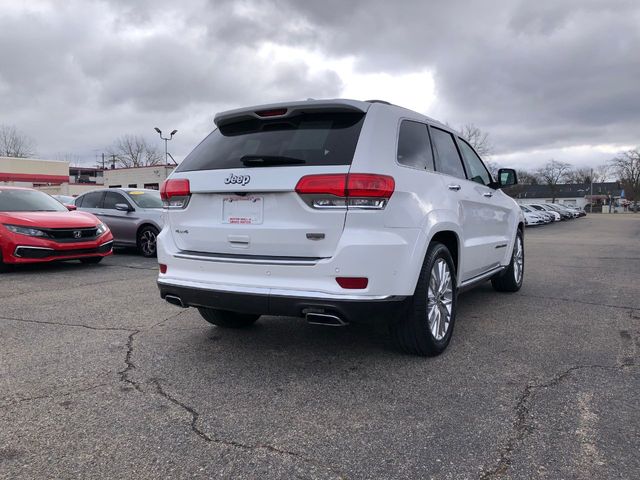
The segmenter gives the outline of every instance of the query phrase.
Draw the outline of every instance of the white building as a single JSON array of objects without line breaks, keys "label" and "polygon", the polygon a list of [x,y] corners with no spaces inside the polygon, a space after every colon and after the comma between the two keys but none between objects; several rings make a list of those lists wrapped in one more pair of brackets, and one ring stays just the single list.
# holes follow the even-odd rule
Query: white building
[{"label": "white building", "polygon": [[155,165],[157,166],[106,169],[103,173],[104,177],[104,185],[110,188],[140,188],[159,189],[160,185],[169,175],[176,166],[164,165]]}]

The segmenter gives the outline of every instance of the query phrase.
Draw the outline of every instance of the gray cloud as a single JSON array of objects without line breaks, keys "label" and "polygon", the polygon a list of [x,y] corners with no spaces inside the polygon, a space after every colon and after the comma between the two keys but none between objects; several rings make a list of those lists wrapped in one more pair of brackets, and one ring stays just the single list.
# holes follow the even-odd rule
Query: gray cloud
[{"label": "gray cloud", "polygon": [[433,70],[438,100],[429,114],[454,124],[473,122],[490,133],[498,154],[590,144],[639,144],[640,98],[637,80],[640,76],[640,6],[633,0],[541,2],[497,0],[486,2],[391,2],[380,0],[305,2],[291,0],[197,1],[71,1],[31,11],[0,8],[0,123],[14,124],[35,138],[43,155],[77,151],[89,157],[123,133],[144,134],[154,141],[152,126],[180,129],[171,148],[182,157],[212,126],[214,112],[236,106],[290,99],[339,96],[343,83],[336,72],[318,65],[312,70],[300,59],[273,60],[256,54],[265,42],[313,50],[331,58],[353,57],[358,72],[397,74]]}]

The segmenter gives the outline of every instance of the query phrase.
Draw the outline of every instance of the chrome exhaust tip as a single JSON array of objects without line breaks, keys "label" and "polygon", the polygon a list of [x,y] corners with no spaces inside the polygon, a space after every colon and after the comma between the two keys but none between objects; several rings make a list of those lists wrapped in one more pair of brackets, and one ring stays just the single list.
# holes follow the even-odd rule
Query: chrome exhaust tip
[{"label": "chrome exhaust tip", "polygon": [[172,295],[167,294],[164,299],[169,303],[183,308],[187,308],[187,306],[183,304],[183,303],[180,297]]},{"label": "chrome exhaust tip", "polygon": [[317,325],[339,327],[347,326],[348,322],[345,321],[336,315],[323,313],[307,313],[305,316],[306,321],[310,324]]}]

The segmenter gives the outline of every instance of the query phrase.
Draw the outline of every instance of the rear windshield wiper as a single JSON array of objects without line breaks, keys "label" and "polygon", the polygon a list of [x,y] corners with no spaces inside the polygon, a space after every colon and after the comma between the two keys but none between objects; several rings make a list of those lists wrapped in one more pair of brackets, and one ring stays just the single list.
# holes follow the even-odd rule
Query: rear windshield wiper
[{"label": "rear windshield wiper", "polygon": [[240,160],[243,164],[249,166],[263,166],[286,165],[306,164],[305,160],[287,156],[265,155],[245,155],[240,158]]}]

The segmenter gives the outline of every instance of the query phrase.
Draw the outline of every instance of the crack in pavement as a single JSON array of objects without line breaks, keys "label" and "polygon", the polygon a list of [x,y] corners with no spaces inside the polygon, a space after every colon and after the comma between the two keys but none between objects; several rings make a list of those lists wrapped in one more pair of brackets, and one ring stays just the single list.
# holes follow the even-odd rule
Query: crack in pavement
[{"label": "crack in pavement", "polygon": [[121,381],[126,383],[130,385],[138,391],[142,393],[143,392],[138,382],[132,380],[129,376],[130,371],[136,368],[136,367],[132,360],[133,350],[134,337],[141,331],[137,330],[132,332],[131,332],[128,338],[126,346],[127,346],[127,351],[125,357],[125,368],[118,372]]},{"label": "crack in pavement", "polygon": [[111,385],[107,382],[76,389],[70,391],[57,393],[52,393],[41,395],[29,397],[24,397],[8,403],[0,405],[0,409],[7,409],[11,407],[23,403],[43,399],[53,399],[58,397],[62,397],[93,390],[97,389],[104,386]]},{"label": "crack in pavement", "polygon": [[200,415],[198,411],[170,394],[163,388],[161,382],[157,379],[150,379],[150,381],[156,388],[156,393],[175,405],[186,411],[191,417],[190,430],[206,442],[239,449],[244,451],[251,452],[257,450],[264,450],[276,454],[290,456],[318,468],[326,469],[341,479],[345,479],[348,477],[330,466],[319,463],[313,459],[304,456],[299,453],[283,449],[267,444],[246,444],[230,440],[224,440],[210,435],[205,432],[198,426],[198,422]]},{"label": "crack in pavement", "polygon": [[137,369],[132,359],[134,347],[134,339],[136,335],[142,332],[148,332],[170,320],[174,319],[188,311],[184,310],[168,317],[146,329],[142,329],[130,330],[130,334],[127,341],[127,351],[125,355],[125,368],[118,372],[121,381],[130,385],[139,392],[144,393],[140,385],[140,383],[132,379],[129,374],[132,370]]},{"label": "crack in pavement", "polygon": [[538,295],[530,294],[517,293],[516,296],[519,296],[533,298],[548,300],[555,300],[575,303],[594,306],[599,306],[633,311],[640,311],[640,308],[620,305],[604,304],[605,303],[592,302],[574,299],[559,297],[554,297]]},{"label": "crack in pavement", "polygon": [[487,480],[505,475],[507,471],[511,466],[513,453],[516,449],[524,440],[526,436],[535,430],[533,426],[527,423],[527,418],[529,415],[532,407],[532,403],[536,393],[540,389],[545,389],[557,386],[563,380],[575,371],[585,369],[593,369],[622,370],[627,368],[640,366],[636,363],[619,365],[579,365],[571,367],[556,375],[546,382],[541,384],[537,384],[529,383],[519,397],[515,407],[515,419],[513,423],[513,433],[508,439],[505,447],[501,450],[499,458],[493,467],[489,470],[483,472],[480,476],[480,480]]},{"label": "crack in pavement", "polygon": [[91,326],[83,324],[69,323],[48,321],[42,320],[34,320],[0,316],[0,320],[28,323],[30,323],[59,326],[84,328],[92,330],[103,331],[114,331],[131,332],[136,331],[130,328],[118,327],[99,327]]}]

